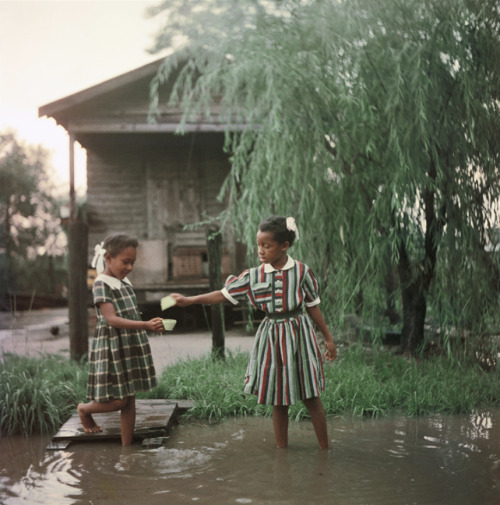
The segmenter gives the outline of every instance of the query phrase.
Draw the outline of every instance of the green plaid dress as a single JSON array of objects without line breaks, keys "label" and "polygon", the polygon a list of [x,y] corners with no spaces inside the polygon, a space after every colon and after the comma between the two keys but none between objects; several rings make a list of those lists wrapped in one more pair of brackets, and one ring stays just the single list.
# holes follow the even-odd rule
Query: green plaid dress
[{"label": "green plaid dress", "polygon": [[258,328],[246,372],[244,392],[256,395],[258,403],[274,405],[291,405],[300,400],[318,397],[325,387],[325,380],[320,352],[311,320],[307,314],[303,312],[303,307],[311,307],[320,303],[319,292],[319,285],[311,269],[303,263],[289,258],[282,270],[277,271],[270,265],[263,265],[245,271],[237,277],[232,275],[228,278],[222,291],[225,297],[234,304],[245,298],[255,307],[265,312],[266,316]]},{"label": "green plaid dress", "polygon": [[135,294],[128,280],[121,281],[116,278],[101,274],[96,278],[93,288],[93,297],[97,315],[97,324],[90,354],[90,365],[87,389],[87,399],[102,402],[134,396],[138,391],[149,391],[157,385],[151,351],[146,331],[119,329],[111,327],[101,313],[100,303],[112,303],[118,316],[126,319],[141,320],[137,305]]}]

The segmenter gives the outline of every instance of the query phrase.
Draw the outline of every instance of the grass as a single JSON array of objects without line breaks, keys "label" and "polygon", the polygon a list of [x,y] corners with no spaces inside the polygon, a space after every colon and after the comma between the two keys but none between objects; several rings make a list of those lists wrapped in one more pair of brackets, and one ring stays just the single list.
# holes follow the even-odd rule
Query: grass
[{"label": "grass", "polygon": [[355,348],[345,353],[337,365],[326,366],[326,392],[322,398],[327,415],[351,414],[349,415],[377,417],[397,413],[409,416],[415,416],[435,413],[464,414],[473,410],[494,406],[500,406],[500,369],[486,374],[476,363],[438,357],[422,361],[410,360],[384,352],[369,354],[359,348]]},{"label": "grass", "polygon": [[[475,363],[439,357],[423,361],[410,360],[384,352],[367,352],[359,346],[342,350],[337,362],[325,364],[326,391],[321,396],[327,416],[342,416],[380,417],[394,414],[412,416],[440,413],[445,414],[465,414],[477,410],[500,406],[500,366],[487,374]],[[74,411],[77,403],[85,399],[87,367],[60,357],[46,355],[40,358],[31,358],[7,355],[0,364],[0,432],[5,435],[40,433],[53,434]],[[243,381],[249,353],[227,354],[225,361],[214,361],[209,354],[201,359],[181,361],[165,369],[159,379],[159,386],[150,393],[137,395],[141,398],[191,399],[194,404],[187,417],[214,421],[233,416],[270,416],[273,407],[258,405],[255,396],[243,394]],[[297,420],[309,417],[307,411],[300,402],[290,408],[290,418]]]},{"label": "grass", "polygon": [[264,415],[271,413],[270,407],[258,405],[254,396],[243,394],[243,383],[246,366],[248,359],[248,353],[241,353],[235,354],[227,353],[225,361],[215,360],[209,355],[200,359],[187,359],[165,369],[159,380],[159,386],[145,396],[149,398],[164,398],[187,399],[194,401],[194,407],[187,412],[187,417],[214,420],[219,420],[231,416]]},{"label": "grass", "polygon": [[[441,358],[420,361],[410,360],[384,352],[369,353],[360,347],[354,347],[343,351],[337,362],[325,364],[326,391],[321,396],[327,416],[341,415],[375,417],[397,414],[415,416],[436,413],[452,413],[465,414],[473,410],[500,405],[500,369],[487,373],[474,363]],[[160,379],[160,385],[148,397],[189,399],[195,402],[188,416],[216,421],[229,416],[256,415],[271,415],[271,407],[257,405],[255,396],[243,395],[243,379],[248,358],[248,352],[228,356],[224,362],[213,362],[209,355],[199,360],[182,361],[164,371]],[[301,402],[290,408],[290,417],[297,420],[308,417],[308,413]]]},{"label": "grass", "polygon": [[0,364],[0,433],[9,436],[19,434],[27,436],[33,433],[52,434],[67,420],[74,411],[77,403],[85,398],[85,394],[87,375],[87,367],[57,356],[48,355],[37,358],[23,357],[15,355],[4,355],[3,360]]}]

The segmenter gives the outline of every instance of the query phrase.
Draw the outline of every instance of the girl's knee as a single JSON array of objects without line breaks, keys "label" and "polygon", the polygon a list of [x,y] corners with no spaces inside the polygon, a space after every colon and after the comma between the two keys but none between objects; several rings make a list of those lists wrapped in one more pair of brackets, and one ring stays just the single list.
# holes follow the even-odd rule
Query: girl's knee
[{"label": "girl's knee", "polygon": [[135,409],[135,396],[131,396],[124,399],[124,404],[121,410],[130,410]]},{"label": "girl's knee", "polygon": [[274,405],[273,407],[273,411],[277,413],[281,413],[286,414],[288,413],[289,407],[288,405]]},{"label": "girl's knee", "polygon": [[314,411],[323,409],[322,403],[319,397],[312,397],[314,398],[304,399],[303,402],[305,406],[309,411],[313,410]]},{"label": "girl's knee", "polygon": [[120,399],[114,400],[116,409],[120,411],[126,409],[129,403],[129,398],[123,398],[125,399]]}]

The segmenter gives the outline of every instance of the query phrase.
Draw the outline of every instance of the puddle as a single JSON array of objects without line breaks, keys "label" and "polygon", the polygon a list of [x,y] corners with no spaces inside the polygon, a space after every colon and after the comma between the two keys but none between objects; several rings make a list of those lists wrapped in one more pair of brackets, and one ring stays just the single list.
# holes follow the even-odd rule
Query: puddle
[{"label": "puddle", "polygon": [[370,420],[331,419],[328,423],[331,446],[327,452],[318,449],[310,422],[290,422],[289,449],[275,450],[271,419],[264,418],[237,418],[216,425],[184,424],[174,429],[166,447],[144,450],[138,445],[123,449],[118,443],[88,443],[72,444],[67,451],[45,451],[49,439],[42,437],[0,439],[0,503],[5,505],[30,504],[68,505],[72,504],[149,505],[172,503],[176,505],[191,504],[223,505],[234,504],[340,505],[363,504],[373,505],[498,504],[500,493],[500,410],[471,416],[433,416],[419,419],[397,418]]}]

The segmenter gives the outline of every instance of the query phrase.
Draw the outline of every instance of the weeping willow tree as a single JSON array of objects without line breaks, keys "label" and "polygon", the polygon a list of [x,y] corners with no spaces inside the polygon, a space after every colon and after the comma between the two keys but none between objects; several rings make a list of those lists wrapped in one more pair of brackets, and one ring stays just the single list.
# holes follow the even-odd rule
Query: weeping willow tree
[{"label": "weeping willow tree", "polygon": [[[227,127],[226,148],[231,155],[232,170],[221,192],[230,202],[223,217],[249,245],[254,245],[257,222],[271,212],[296,216],[302,234],[293,254],[311,264],[323,282],[327,313],[340,324],[345,314],[354,311],[383,326],[381,315],[401,311],[401,351],[415,353],[423,342],[425,321],[431,318],[439,328],[461,327],[481,336],[496,322],[498,281],[497,256],[485,252],[486,245],[494,241],[492,231],[498,226],[500,109],[500,5],[495,0],[326,0],[266,1],[213,2],[183,1],[176,17],[171,10],[164,29],[157,37],[156,51],[171,43],[172,35],[185,42],[162,66],[151,86],[152,109],[160,122],[163,102],[159,99],[163,84],[175,75],[175,85],[167,103],[182,106],[185,121],[216,114]],[[161,15],[176,2],[165,2],[154,13]]]}]

